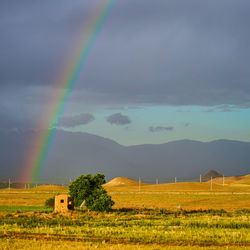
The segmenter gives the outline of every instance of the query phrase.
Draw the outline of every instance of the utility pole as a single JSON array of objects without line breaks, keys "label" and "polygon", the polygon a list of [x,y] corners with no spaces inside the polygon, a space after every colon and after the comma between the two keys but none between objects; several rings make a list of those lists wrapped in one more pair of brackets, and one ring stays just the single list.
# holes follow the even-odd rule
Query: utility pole
[{"label": "utility pole", "polygon": [[158,185],[159,184],[158,179],[157,177],[156,179],[156,185]]},{"label": "utility pole", "polygon": [[210,191],[212,191],[212,177],[211,175],[211,180]]},{"label": "utility pole", "polygon": [[30,189],[30,184],[28,182],[28,189]]},{"label": "utility pole", "polygon": [[202,175],[200,173],[200,184],[202,181]]},{"label": "utility pole", "polygon": [[175,184],[177,181],[177,177],[175,177]]},{"label": "utility pole", "polygon": [[224,174],[223,176],[223,187],[224,185]]},{"label": "utility pole", "polygon": [[139,192],[141,192],[141,178],[139,176]]},{"label": "utility pole", "polygon": [[9,178],[9,186],[8,187],[10,191],[10,187],[11,183]]}]

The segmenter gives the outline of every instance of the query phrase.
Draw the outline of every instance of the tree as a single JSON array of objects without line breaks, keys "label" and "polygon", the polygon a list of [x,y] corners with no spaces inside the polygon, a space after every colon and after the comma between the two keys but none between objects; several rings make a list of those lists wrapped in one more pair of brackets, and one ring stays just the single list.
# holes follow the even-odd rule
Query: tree
[{"label": "tree", "polygon": [[111,198],[106,191],[102,186],[105,182],[105,177],[103,174],[99,174],[93,175],[90,174],[86,175],[82,175],[79,177],[74,181],[70,183],[69,188],[69,192],[70,196],[74,199],[74,202],[75,206],[80,206],[83,201],[85,200],[85,204],[88,209],[95,211],[109,211],[114,204],[114,203]]},{"label": "tree", "polygon": [[107,211],[111,210],[111,209],[114,204],[114,203],[111,198],[107,193],[107,191],[103,188],[97,188],[86,200],[86,204],[85,202],[86,207],[93,211]]}]

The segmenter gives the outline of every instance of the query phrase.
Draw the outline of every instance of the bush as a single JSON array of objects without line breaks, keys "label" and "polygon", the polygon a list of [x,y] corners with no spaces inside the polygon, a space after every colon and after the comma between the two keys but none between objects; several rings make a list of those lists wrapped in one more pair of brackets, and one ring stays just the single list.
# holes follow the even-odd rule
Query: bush
[{"label": "bush", "polygon": [[48,207],[54,208],[55,201],[55,197],[51,198],[50,198],[45,201],[45,206]]},{"label": "bush", "polygon": [[70,183],[69,188],[69,192],[70,196],[74,199],[74,204],[79,207],[84,200],[85,200],[85,204],[88,209],[95,211],[109,211],[114,204],[114,203],[111,199],[111,198],[106,191],[102,186],[105,182],[105,178],[103,174],[99,174],[93,175],[90,174],[86,175],[82,175],[79,177],[74,181]]}]

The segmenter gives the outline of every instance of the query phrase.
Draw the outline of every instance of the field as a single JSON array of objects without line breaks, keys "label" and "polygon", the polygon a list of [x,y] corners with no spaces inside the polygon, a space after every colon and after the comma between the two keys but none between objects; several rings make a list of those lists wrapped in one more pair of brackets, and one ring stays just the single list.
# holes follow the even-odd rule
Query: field
[{"label": "field", "polygon": [[138,183],[129,181],[124,178],[119,178],[111,183],[106,184],[105,187],[116,203],[112,212],[108,213],[101,213],[78,210],[65,214],[52,213],[52,209],[44,207],[45,200],[59,193],[67,193],[68,189],[64,187],[50,186],[41,186],[36,188],[19,190],[15,189],[6,189],[0,190],[0,249],[87,249],[99,248],[104,249],[193,249],[199,248],[204,249],[223,249],[250,248],[250,186],[247,180],[243,180],[238,184],[233,180],[230,184],[229,182],[223,186],[219,180],[215,181],[212,193],[210,189],[210,183],[184,183],[153,185],[141,184],[141,192],[138,192]]}]

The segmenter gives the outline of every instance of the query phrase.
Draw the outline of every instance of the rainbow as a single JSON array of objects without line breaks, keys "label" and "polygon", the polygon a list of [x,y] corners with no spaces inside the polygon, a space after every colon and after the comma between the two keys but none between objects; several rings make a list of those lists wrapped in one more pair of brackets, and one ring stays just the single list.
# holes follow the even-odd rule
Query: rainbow
[{"label": "rainbow", "polygon": [[49,105],[48,103],[49,110],[46,110],[41,118],[39,126],[44,129],[40,129],[35,133],[28,150],[28,154],[25,162],[24,171],[22,172],[21,181],[35,183],[39,180],[39,176],[48,154],[51,143],[52,143],[55,132],[66,105],[69,97],[75,85],[93,45],[106,20],[107,19],[112,8],[115,0],[101,0],[100,5],[94,11],[85,27],[83,36],[79,39],[77,39],[77,44],[74,48],[74,50],[68,63],[63,69],[58,79],[55,84],[55,91],[50,98]]}]

